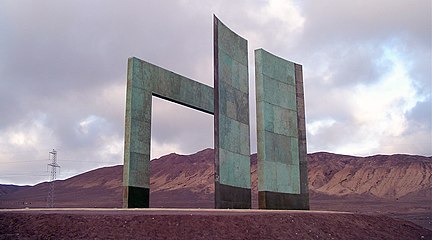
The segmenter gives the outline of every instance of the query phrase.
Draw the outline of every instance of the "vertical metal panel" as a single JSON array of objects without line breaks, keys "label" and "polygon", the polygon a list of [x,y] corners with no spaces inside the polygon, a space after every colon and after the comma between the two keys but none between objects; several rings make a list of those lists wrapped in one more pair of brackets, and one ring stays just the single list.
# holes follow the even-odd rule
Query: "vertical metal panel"
[{"label": "vertical metal panel", "polygon": [[247,41],[229,29],[214,16],[214,60],[215,112],[215,202],[216,208],[250,208],[251,204],[250,185],[251,185],[250,172],[250,148],[249,105],[248,66]]},{"label": "vertical metal panel", "polygon": [[303,199],[307,193],[307,180],[303,179],[307,176],[306,153],[306,140],[304,122],[304,111],[303,88],[298,84],[302,84],[301,66],[276,56],[259,48],[255,53],[255,60],[257,123],[258,178],[259,202],[260,208],[278,208],[282,209],[299,208],[304,209],[300,205],[304,202]]}]

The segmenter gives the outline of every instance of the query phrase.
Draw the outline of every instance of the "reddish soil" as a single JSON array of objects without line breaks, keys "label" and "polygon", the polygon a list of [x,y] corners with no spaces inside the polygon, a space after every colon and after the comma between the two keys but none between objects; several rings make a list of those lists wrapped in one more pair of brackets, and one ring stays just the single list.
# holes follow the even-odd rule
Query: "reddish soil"
[{"label": "reddish soil", "polygon": [[181,210],[177,209],[165,210],[96,210],[92,209],[82,210],[66,210],[28,210],[0,211],[0,239],[369,239],[432,239],[432,232],[409,222],[397,220],[384,216],[371,216],[356,214],[327,212],[299,211],[221,210]]}]

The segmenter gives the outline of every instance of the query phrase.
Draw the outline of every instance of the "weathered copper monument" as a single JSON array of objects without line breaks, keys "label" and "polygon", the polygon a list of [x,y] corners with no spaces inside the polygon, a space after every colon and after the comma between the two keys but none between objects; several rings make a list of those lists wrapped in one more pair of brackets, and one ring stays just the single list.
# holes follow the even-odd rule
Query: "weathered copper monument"
[{"label": "weathered copper monument", "polygon": [[309,209],[306,145],[306,137],[302,66],[275,56],[259,48],[255,53],[256,98],[257,114],[257,143],[258,165],[258,192],[259,208],[270,209]]},{"label": "weathered copper monument", "polygon": [[[149,208],[150,188],[150,155],[152,95],[171,101],[214,115],[215,181],[215,208],[251,208],[250,147],[248,57],[247,41],[229,29],[214,16],[214,88],[200,83],[136,58],[129,58],[128,64],[123,182],[124,188],[123,204],[124,208]],[[307,179],[306,145],[302,73],[301,66],[276,57],[262,50],[256,50],[257,128],[258,137],[259,207],[271,209],[309,209]]]}]

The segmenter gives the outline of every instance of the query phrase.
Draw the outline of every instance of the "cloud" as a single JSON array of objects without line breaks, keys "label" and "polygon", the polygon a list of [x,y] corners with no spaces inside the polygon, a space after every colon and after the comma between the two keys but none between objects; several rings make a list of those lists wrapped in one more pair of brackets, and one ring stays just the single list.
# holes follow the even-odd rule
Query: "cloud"
[{"label": "cloud", "polygon": [[174,152],[182,154],[190,154],[201,150],[205,148],[212,148],[214,144],[213,143],[213,115],[205,113],[157,98],[158,97],[153,97],[152,116],[152,157],[155,158],[167,153]]},{"label": "cloud", "polygon": [[412,152],[423,155],[430,155],[432,148],[432,106],[431,97],[422,101],[417,102],[415,106],[406,114],[406,120],[407,122],[406,127],[402,133],[398,136],[394,137],[388,137],[383,141],[381,145],[389,152],[405,152],[412,153]]},{"label": "cloud", "polygon": [[[412,128],[415,124],[409,120],[409,112],[419,103],[427,99],[426,103],[430,106],[431,85],[431,68],[430,3],[379,2],[361,1],[348,2],[339,1],[305,3],[302,11],[306,20],[299,47],[304,63],[307,121],[311,129],[308,133],[309,151],[323,150],[349,154],[367,155],[378,153],[393,153],[398,152],[431,155],[432,151],[430,144],[431,132],[426,128]],[[419,147],[413,147],[415,136],[422,140]],[[409,7],[412,11],[406,12]],[[408,141],[407,136],[411,136]]]},{"label": "cloud", "polygon": [[[127,57],[135,56],[213,87],[212,15],[216,14],[222,21],[248,41],[249,53],[251,152],[256,151],[254,58],[253,50],[262,47],[279,56],[303,65],[305,86],[309,152],[326,151],[350,154],[366,155],[380,153],[405,153],[431,155],[431,62],[430,1],[318,1],[206,1],[74,1],[64,2],[46,0],[37,2],[27,1],[1,1],[0,6],[0,176],[1,183],[33,183],[47,179],[48,150],[58,149],[61,179],[97,167],[123,163],[123,146]],[[213,116],[153,98],[152,155],[156,157],[169,152],[191,153],[213,145]]]}]

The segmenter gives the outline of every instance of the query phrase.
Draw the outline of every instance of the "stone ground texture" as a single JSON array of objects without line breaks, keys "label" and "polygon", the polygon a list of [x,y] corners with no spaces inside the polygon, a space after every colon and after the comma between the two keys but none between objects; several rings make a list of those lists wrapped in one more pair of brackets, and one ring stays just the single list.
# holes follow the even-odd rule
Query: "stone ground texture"
[{"label": "stone ground texture", "polygon": [[326,212],[288,211],[226,210],[184,210],[176,209],[164,210],[160,209],[140,210],[108,210],[84,209],[66,210],[24,210],[4,211],[0,212],[0,239],[432,239],[432,232],[406,221],[400,221],[384,216],[370,216],[358,214]]}]

